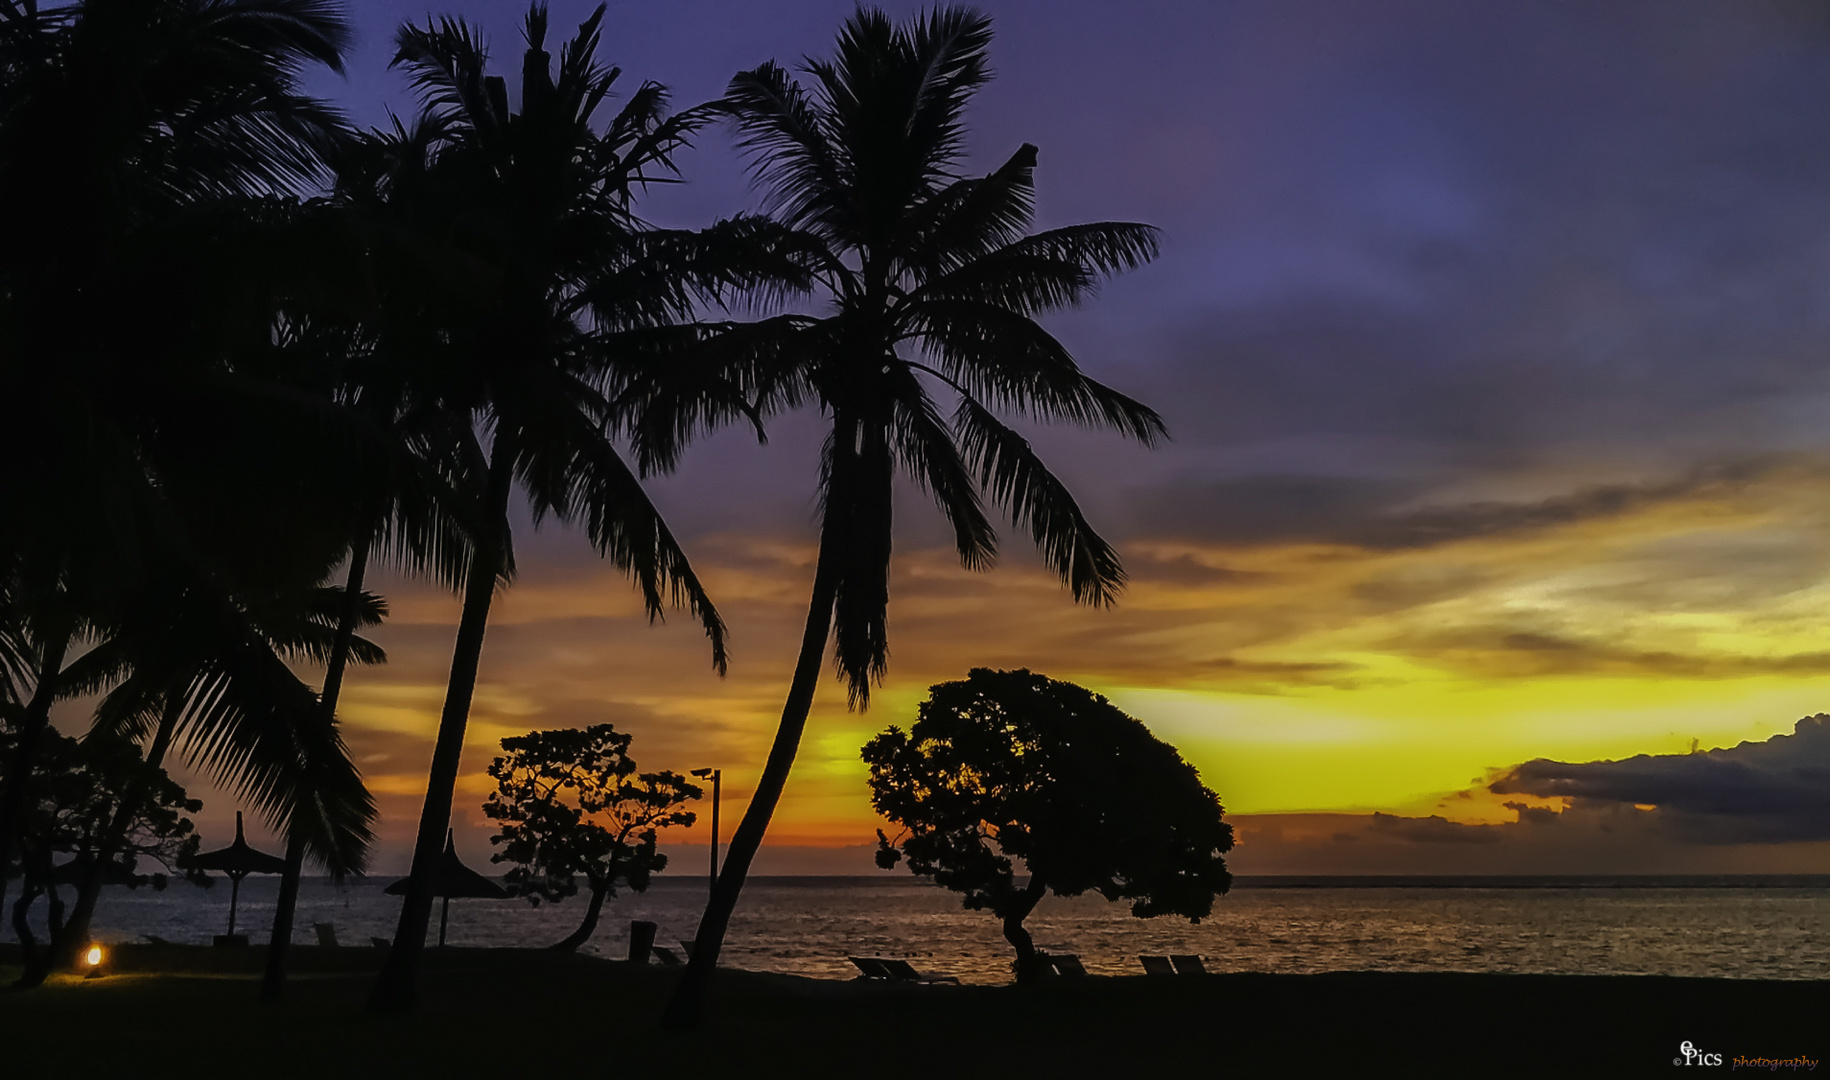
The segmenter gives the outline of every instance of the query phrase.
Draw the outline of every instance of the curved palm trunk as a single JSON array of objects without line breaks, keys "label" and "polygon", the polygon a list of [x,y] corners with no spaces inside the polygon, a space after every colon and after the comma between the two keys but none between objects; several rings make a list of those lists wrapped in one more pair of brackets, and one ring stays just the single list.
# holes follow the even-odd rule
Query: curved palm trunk
[{"label": "curved palm trunk", "polygon": [[749,869],[783,791],[794,760],[816,690],[832,620],[838,578],[830,515],[817,560],[813,591],[801,649],[778,730],[755,793],[727,847],[725,859],[695,938],[687,968],[662,1018],[662,1027],[678,1030],[694,1028],[702,1018],[707,991],[731,917]]},{"label": "curved palm trunk", "polygon": [[498,434],[492,449],[485,514],[497,535],[478,538],[468,576],[447,693],[434,750],[409,883],[395,936],[369,1002],[371,1011],[402,1012],[412,1008],[416,999],[416,974],[429,925],[435,872],[443,853],[470,705],[473,697],[488,616],[499,573],[504,567],[507,548],[507,505],[512,482],[512,449],[504,437]]},{"label": "curved palm trunk", "polygon": [[[284,870],[271,931],[260,999],[265,1002],[279,1001],[282,996],[304,856],[304,841],[295,835],[289,839]],[[328,726],[334,724],[342,682],[360,610],[360,598],[371,541],[365,534],[354,546],[346,582],[344,603],[327,666],[325,681],[320,697],[321,719]]]},{"label": "curved palm trunk", "polygon": [[18,836],[24,817],[25,799],[31,773],[36,764],[38,748],[48,724],[49,711],[55,698],[71,636],[67,630],[56,630],[46,643],[34,689],[21,718],[19,739],[8,767],[4,791],[0,793],[0,910],[4,910],[8,881],[7,872],[15,848],[23,849]]},{"label": "curved palm trunk", "polygon": [[575,952],[589,939],[596,929],[608,890],[606,885],[594,885],[586,913],[580,927],[566,938],[549,947],[552,951]]}]

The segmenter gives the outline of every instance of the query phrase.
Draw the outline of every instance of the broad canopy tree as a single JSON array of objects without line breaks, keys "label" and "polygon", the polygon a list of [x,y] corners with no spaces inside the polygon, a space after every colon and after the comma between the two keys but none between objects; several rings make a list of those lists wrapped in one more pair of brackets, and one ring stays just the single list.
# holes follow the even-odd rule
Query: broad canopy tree
[{"label": "broad canopy tree", "polygon": [[640,773],[627,751],[633,738],[604,723],[587,728],[540,731],[501,740],[505,756],[494,759],[488,770],[499,786],[483,805],[485,814],[502,825],[490,842],[501,847],[491,861],[510,865],[503,879],[510,891],[536,904],[575,896],[582,878],[590,898],[579,928],[551,948],[574,952],[593,935],[606,899],[615,895],[619,883],[637,892],[646,890],[653,874],[665,868],[668,856],[656,851],[659,829],[693,825],[696,816],[683,805],[702,796],[699,788],[672,771]]},{"label": "broad canopy tree", "polygon": [[[164,889],[169,874],[182,874],[198,884],[209,885],[208,878],[184,865],[199,849],[199,839],[190,816],[201,810],[201,802],[192,798],[156,764],[146,762],[133,742],[112,734],[98,734],[80,742],[53,730],[46,732],[39,763],[27,784],[28,810],[19,830],[19,874],[22,890],[11,906],[11,924],[20,941],[28,982],[48,964],[30,927],[32,908],[41,896],[48,902],[49,952],[88,942],[87,920],[82,916],[80,892],[93,876],[113,884]],[[20,734],[15,724],[0,721],[0,750],[14,749]],[[71,885],[79,891],[76,916],[70,916],[58,890]],[[161,868],[150,873],[141,872],[141,858]]]},{"label": "broad canopy tree", "polygon": [[[972,670],[966,680],[936,684],[908,732],[892,726],[864,746],[873,808],[904,831],[893,840],[879,830],[878,864],[887,869],[906,858],[910,870],[962,894],[965,907],[995,914],[1014,949],[1019,982],[1044,973],[1047,964],[1022,924],[1046,893],[1072,897],[1091,891],[1113,901],[1128,900],[1135,916],[1179,915],[1197,922],[1211,913],[1214,898],[1228,891],[1231,879],[1222,857],[1235,842],[1218,797],[1203,785],[1196,770],[1138,721],[1083,687],[1022,671]],[[1029,877],[1020,882],[1019,862]]]}]

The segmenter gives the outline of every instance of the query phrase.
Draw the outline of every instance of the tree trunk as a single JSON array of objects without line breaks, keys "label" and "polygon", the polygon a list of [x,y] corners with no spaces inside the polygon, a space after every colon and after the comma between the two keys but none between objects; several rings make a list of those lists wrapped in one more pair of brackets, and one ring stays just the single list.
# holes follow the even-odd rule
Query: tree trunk
[{"label": "tree trunk", "polygon": [[0,791],[0,910],[4,910],[9,870],[14,849],[24,850],[19,838],[25,812],[26,796],[42,736],[48,725],[49,712],[55,698],[64,659],[71,641],[68,629],[58,628],[46,642],[32,697],[28,701],[19,723],[19,738],[5,778],[4,791]]},{"label": "tree trunk", "polygon": [[172,741],[185,704],[182,694],[170,694],[146,759],[146,770],[131,782],[99,840],[95,851],[77,885],[75,900],[63,931],[51,941],[42,969],[29,965],[20,985],[40,985],[52,970],[64,970],[74,967],[88,943],[89,930],[107,869],[114,864],[125,847],[128,833],[150,786],[152,770],[160,768]]},{"label": "tree trunk", "polygon": [[[270,938],[260,998],[264,1002],[277,1002],[283,995],[287,962],[302,871],[305,847],[302,837],[292,836],[289,841]],[[346,581],[344,603],[328,663],[324,685],[320,695],[320,716],[326,726],[333,726],[344,674],[360,611],[360,598],[371,541],[369,536],[363,534],[352,548],[351,561]]]},{"label": "tree trunk", "polygon": [[1017,983],[1029,983],[1047,974],[1049,969],[1035,948],[1032,937],[1023,925],[1024,921],[1037,905],[1045,893],[1046,885],[1041,877],[1032,873],[1028,887],[1014,897],[1011,903],[1001,912],[1004,936],[1017,952],[1015,970]]},{"label": "tree trunk", "polygon": [[37,982],[29,981],[40,966],[49,967],[39,952],[36,938],[29,928],[29,912],[37,897],[45,891],[41,883],[50,881],[52,868],[48,850],[31,851],[23,846],[20,857],[21,881],[21,894],[15,902],[12,913],[13,925],[21,946],[21,961],[25,969],[14,985],[18,987],[29,987],[41,984],[45,976],[39,974]]},{"label": "tree trunk", "polygon": [[[37,941],[29,926],[29,911],[40,891],[28,881],[22,881],[22,892],[15,902],[12,911],[12,924],[21,946],[23,963],[28,973],[32,968],[37,956]],[[25,979],[23,975],[15,985],[25,985]]]},{"label": "tree trunk", "polygon": [[832,528],[823,529],[812,596],[798,661],[777,733],[756,790],[726,850],[725,859],[704,912],[684,974],[662,1018],[662,1027],[680,1031],[696,1027],[703,1015],[706,996],[728,926],[748,870],[757,853],[792,766],[818,684],[831,625],[837,586]]},{"label": "tree trunk", "polygon": [[507,438],[499,432],[492,449],[484,518],[496,535],[478,538],[467,581],[446,698],[433,755],[408,887],[394,939],[369,1002],[371,1012],[405,1012],[415,1004],[417,967],[429,925],[435,875],[443,853],[470,705],[475,689],[488,616],[499,572],[504,568],[508,536],[506,510],[512,483],[513,451]]},{"label": "tree trunk", "polygon": [[575,952],[588,940],[595,931],[608,890],[607,885],[594,885],[584,919],[579,928],[563,940],[549,947],[553,951]]}]

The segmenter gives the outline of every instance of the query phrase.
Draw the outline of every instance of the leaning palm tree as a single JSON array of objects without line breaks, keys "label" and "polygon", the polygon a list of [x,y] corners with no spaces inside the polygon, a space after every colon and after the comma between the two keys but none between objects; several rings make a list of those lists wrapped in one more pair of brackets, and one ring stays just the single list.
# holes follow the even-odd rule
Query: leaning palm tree
[{"label": "leaning palm tree", "polygon": [[[763,411],[814,401],[832,418],[821,466],[819,550],[801,649],[775,741],[699,927],[688,970],[665,1015],[670,1027],[696,1023],[731,913],[789,773],[816,689],[828,637],[852,706],[861,709],[886,672],[892,477],[904,469],[929,492],[954,529],[959,556],[967,568],[988,568],[996,554],[996,535],[982,508],[987,496],[1023,525],[1079,603],[1109,605],[1125,579],[1116,553],[1094,532],[1064,485],[994,410],[1113,429],[1149,445],[1166,434],[1155,412],[1083,375],[1062,346],[1033,317],[1087,299],[1103,275],[1139,266],[1156,251],[1155,230],[1139,224],[1088,224],[1029,234],[1037,148],[1024,144],[1003,166],[982,177],[961,176],[964,106],[988,78],[989,19],[969,10],[945,8],[898,28],[880,11],[860,10],[842,28],[834,61],[808,61],[809,89],[772,63],[735,77],[724,99],[775,214],[822,250],[817,273],[831,304],[825,317],[784,316],[730,332],[716,354]],[[679,428],[639,428],[645,460],[664,462],[679,450]]]},{"label": "leaning palm tree", "polygon": [[487,74],[487,50],[470,26],[453,18],[399,30],[395,63],[410,72],[426,107],[416,124],[373,135],[363,159],[386,167],[356,169],[354,200],[372,210],[392,268],[385,276],[378,355],[402,372],[399,383],[416,398],[472,418],[487,434],[487,464],[470,489],[474,533],[447,695],[442,710],[409,885],[394,941],[371,1003],[380,1010],[408,1008],[430,917],[434,870],[443,850],[464,734],[493,595],[514,573],[508,506],[519,486],[538,521],[548,516],[579,524],[598,551],[632,576],[653,619],[669,601],[694,613],[710,641],[715,668],[725,666],[725,627],[669,530],[609,438],[616,417],[606,393],[618,355],[641,344],[653,327],[689,318],[697,302],[749,284],[767,256],[764,224],[737,219],[694,234],[650,229],[632,211],[637,188],[669,178],[673,154],[710,113],[667,114],[667,92],[655,83],[641,85],[606,124],[595,119],[619,72],[596,62],[602,5],[553,59],[545,50],[546,9],[535,3],[525,19],[520,111],[510,110],[505,81]]}]

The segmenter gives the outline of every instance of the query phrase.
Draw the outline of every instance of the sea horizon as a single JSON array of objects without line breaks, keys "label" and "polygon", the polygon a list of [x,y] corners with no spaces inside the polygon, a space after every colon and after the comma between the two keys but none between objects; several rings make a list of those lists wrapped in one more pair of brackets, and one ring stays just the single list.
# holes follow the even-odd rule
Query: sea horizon
[{"label": "sea horizon", "polygon": [[[1796,980],[1830,978],[1830,875],[1243,875],[1198,924],[1176,917],[1136,919],[1126,904],[1091,895],[1044,898],[1026,923],[1040,949],[1074,954],[1096,975],[1139,974],[1141,955],[1198,954],[1214,971],[1283,973],[1374,971],[1656,975]],[[983,984],[1009,981],[1012,952],[992,915],[964,909],[959,896],[922,878],[887,874],[770,876],[750,878],[726,939],[723,962],[732,967],[833,979],[855,977],[848,956],[902,956],[926,970]],[[202,945],[226,931],[232,893],[221,881],[209,889],[177,883],[163,890],[108,888],[96,913],[95,934],[103,942],[159,940]],[[707,893],[706,878],[658,876],[644,893],[624,891],[607,901],[597,930],[580,952],[607,958],[627,957],[633,921],[655,922],[657,944],[676,952],[694,935]],[[394,878],[378,875],[337,884],[322,876],[304,879],[292,940],[313,945],[321,922],[340,946],[364,947],[394,937],[400,901],[382,891]],[[536,905],[520,900],[455,900],[449,907],[448,942],[459,947],[545,947],[569,935],[585,914],[584,897]],[[236,930],[258,945],[269,935],[278,880],[249,877],[240,888]],[[435,908],[429,938],[437,941],[441,911]]]}]

